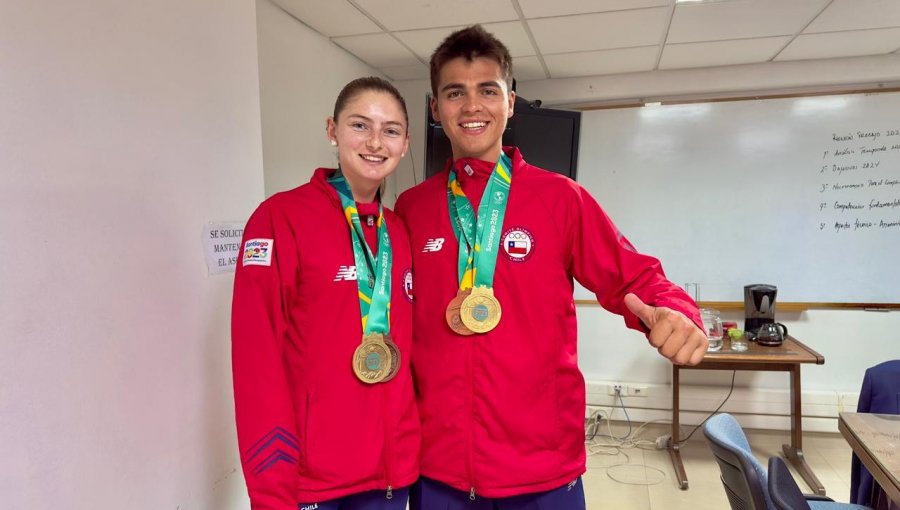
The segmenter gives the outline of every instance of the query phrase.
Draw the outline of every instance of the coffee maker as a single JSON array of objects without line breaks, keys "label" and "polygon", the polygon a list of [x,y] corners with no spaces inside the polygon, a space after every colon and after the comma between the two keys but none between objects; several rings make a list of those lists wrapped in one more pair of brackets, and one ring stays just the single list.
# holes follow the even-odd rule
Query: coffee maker
[{"label": "coffee maker", "polygon": [[763,324],[775,322],[775,300],[777,292],[777,288],[773,285],[761,284],[753,284],[744,286],[745,312],[745,321],[744,330],[754,336],[758,330]]}]

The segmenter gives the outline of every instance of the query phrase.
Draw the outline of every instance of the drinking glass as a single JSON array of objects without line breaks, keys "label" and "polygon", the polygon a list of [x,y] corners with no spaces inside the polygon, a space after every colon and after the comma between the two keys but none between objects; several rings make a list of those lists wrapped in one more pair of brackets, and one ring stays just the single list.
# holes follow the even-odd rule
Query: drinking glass
[{"label": "drinking glass", "polygon": [[723,342],[723,328],[719,310],[710,308],[702,308],[700,311],[702,320],[709,342],[708,351],[718,351],[722,348]]},{"label": "drinking glass", "polygon": [[684,284],[684,288],[686,292],[696,303],[698,299],[698,284],[690,282]]},{"label": "drinking glass", "polygon": [[744,332],[740,332],[740,334],[731,335],[731,350],[737,352],[743,352],[748,350],[749,346],[749,335]]}]

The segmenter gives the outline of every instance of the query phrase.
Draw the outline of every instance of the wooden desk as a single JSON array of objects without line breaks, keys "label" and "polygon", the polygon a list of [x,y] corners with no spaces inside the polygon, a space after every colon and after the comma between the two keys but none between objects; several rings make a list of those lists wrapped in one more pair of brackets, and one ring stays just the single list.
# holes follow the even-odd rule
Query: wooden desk
[{"label": "wooden desk", "polygon": [[794,466],[814,493],[824,495],[826,490],[809,467],[803,455],[802,446],[800,364],[824,364],[824,357],[795,338],[788,336],[784,343],[777,347],[765,347],[751,341],[748,351],[735,352],[730,349],[730,340],[726,339],[721,351],[707,353],[697,366],[683,366],[673,365],[673,377],[672,404],[673,408],[672,435],[668,448],[676,473],[680,488],[684,490],[688,489],[688,481],[680,453],[679,411],[680,370],[740,370],[763,371],[782,371],[790,373],[791,416],[791,442],[782,446],[785,456]]},{"label": "wooden desk", "polygon": [[839,414],[838,428],[856,454],[889,498],[896,504],[900,505],[900,415],[890,415],[844,412]]}]

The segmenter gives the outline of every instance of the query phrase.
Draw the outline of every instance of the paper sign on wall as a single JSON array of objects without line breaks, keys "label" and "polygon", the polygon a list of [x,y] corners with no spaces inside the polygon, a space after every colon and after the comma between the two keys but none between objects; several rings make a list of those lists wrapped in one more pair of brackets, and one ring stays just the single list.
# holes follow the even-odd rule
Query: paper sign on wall
[{"label": "paper sign on wall", "polygon": [[209,275],[234,272],[241,247],[244,223],[208,223],[204,226],[203,241]]}]

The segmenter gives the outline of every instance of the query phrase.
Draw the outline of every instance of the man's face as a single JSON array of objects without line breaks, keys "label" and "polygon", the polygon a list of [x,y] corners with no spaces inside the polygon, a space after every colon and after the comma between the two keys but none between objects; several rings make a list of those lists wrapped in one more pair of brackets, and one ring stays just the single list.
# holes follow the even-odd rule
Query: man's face
[{"label": "man's face", "polygon": [[499,159],[503,134],[508,118],[512,117],[515,93],[509,91],[499,64],[491,58],[479,57],[470,62],[464,58],[458,57],[446,63],[440,70],[436,97],[431,100],[432,116],[441,123],[451,142],[454,159],[475,158],[492,162]]}]

